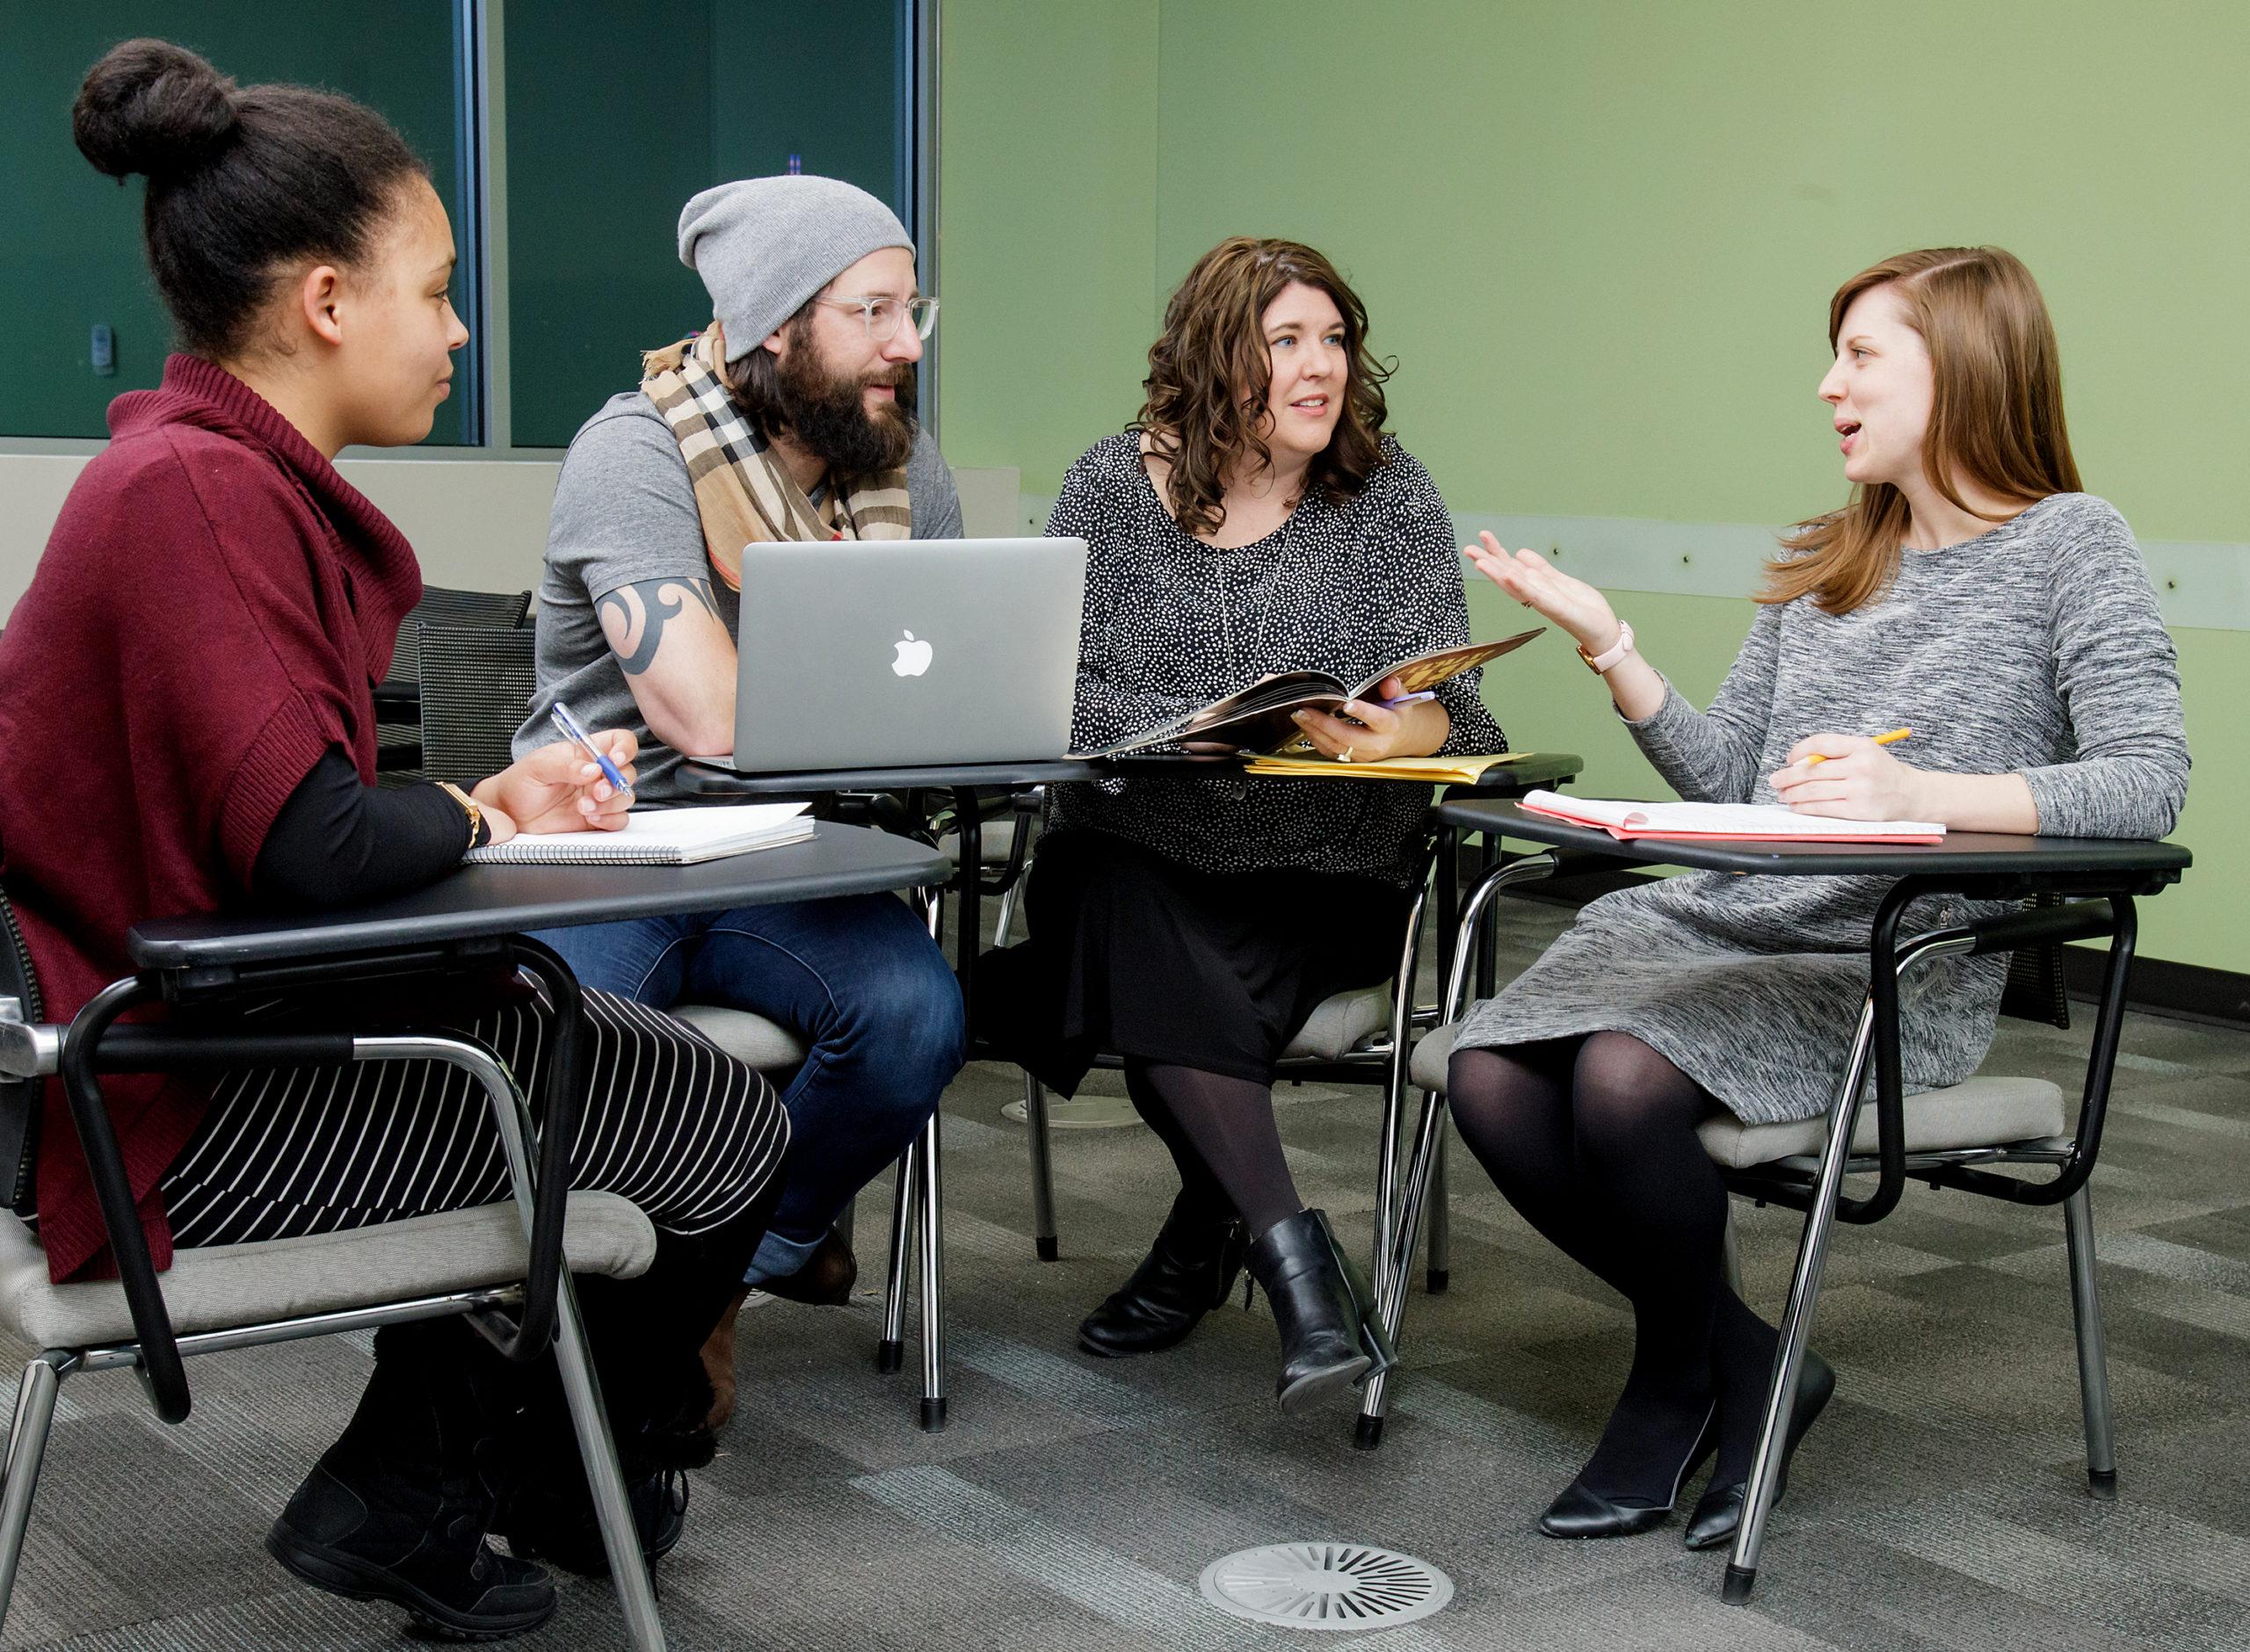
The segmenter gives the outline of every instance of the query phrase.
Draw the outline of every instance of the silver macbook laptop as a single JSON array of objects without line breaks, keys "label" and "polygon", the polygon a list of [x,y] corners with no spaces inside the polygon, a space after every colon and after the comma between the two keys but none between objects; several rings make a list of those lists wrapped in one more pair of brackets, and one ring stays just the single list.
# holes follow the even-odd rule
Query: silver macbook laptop
[{"label": "silver macbook laptop", "polygon": [[755,543],[742,558],[737,729],[731,766],[748,773],[1060,758],[1069,747],[1087,552],[1081,539],[1042,539]]}]

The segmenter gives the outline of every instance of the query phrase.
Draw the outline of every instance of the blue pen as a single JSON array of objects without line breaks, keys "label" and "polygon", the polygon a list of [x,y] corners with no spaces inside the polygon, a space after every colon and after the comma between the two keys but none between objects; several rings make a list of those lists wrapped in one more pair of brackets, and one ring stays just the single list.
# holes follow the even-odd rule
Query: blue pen
[{"label": "blue pen", "polygon": [[551,721],[565,737],[581,745],[599,766],[603,775],[617,792],[628,794],[633,788],[614,763],[594,746],[590,735],[564,703],[557,700],[550,710]]}]

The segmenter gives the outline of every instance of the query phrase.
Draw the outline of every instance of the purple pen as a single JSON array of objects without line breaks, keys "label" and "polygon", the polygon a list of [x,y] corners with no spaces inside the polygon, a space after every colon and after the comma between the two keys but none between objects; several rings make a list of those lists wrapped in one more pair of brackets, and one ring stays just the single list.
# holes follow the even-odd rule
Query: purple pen
[{"label": "purple pen", "polygon": [[1398,699],[1375,702],[1394,710],[1398,707],[1434,699],[1436,696],[1433,691],[1422,691],[1405,695]]}]

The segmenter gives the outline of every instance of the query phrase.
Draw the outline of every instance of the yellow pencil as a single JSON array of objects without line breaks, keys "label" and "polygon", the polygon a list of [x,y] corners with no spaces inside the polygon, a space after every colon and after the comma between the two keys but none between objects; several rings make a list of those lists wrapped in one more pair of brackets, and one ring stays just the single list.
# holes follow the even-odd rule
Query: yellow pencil
[{"label": "yellow pencil", "polygon": [[[1910,737],[1912,732],[1910,728],[1902,727],[1875,737],[1875,743],[1885,746],[1891,745]],[[1821,754],[1813,754],[1806,759],[1808,766],[1818,764],[1827,759]]]}]

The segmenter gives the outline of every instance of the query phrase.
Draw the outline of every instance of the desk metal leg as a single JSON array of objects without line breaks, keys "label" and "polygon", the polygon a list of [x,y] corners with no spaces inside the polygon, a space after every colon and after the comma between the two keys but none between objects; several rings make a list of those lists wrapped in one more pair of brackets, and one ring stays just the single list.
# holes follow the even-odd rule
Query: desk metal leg
[{"label": "desk metal leg", "polygon": [[1052,1167],[1050,1124],[1047,1093],[1042,1082],[1027,1070],[1022,1075],[1028,1141],[1036,1256],[1043,1263],[1057,1260],[1059,1250]]},{"label": "desk metal leg", "polygon": [[[1430,1188],[1436,1142],[1444,1124],[1445,1101],[1436,1091],[1424,1090],[1413,1149],[1407,1166],[1391,1255],[1386,1259],[1382,1280],[1377,1286],[1378,1313],[1389,1338],[1396,1344],[1422,1214]],[[1371,1376],[1364,1386],[1361,1412],[1355,1427],[1354,1446],[1364,1451],[1379,1446],[1385,1424],[1389,1370]]]},{"label": "desk metal leg", "polygon": [[903,1367],[904,1330],[908,1286],[907,1274],[915,1202],[922,1183],[917,1168],[923,1139],[918,1138],[898,1159],[896,1193],[891,1221],[882,1328],[876,1351],[876,1369],[882,1373],[896,1373]]},{"label": "desk metal leg", "polygon": [[2106,1366],[2106,1351],[2095,1278],[2095,1250],[2087,1190],[2083,1185],[2065,1202],[2065,1229],[2087,1442],[2089,1496],[2108,1501],[2116,1496],[2114,1434]]},{"label": "desk metal leg", "polygon": [[[1436,1180],[1447,1120],[1446,1099],[1439,1091],[1425,1090],[1413,1147],[1404,1177],[1397,1214],[1389,1235],[1390,1251],[1379,1272],[1376,1288],[1379,1315],[1389,1339],[1396,1345],[1413,1261],[1421,1236],[1420,1223]],[[1462,924],[1473,926],[1487,904],[1506,886],[1550,875],[1555,863],[1550,854],[1523,857],[1481,883],[1448,936],[1441,957],[1451,960],[1441,999],[1441,1017],[1452,1020],[1462,1014],[1471,958],[1459,940]],[[1375,1449],[1380,1443],[1384,1425],[1390,1372],[1372,1376],[1366,1384],[1354,1444],[1360,1449]],[[1439,884],[1441,923],[1444,923],[1450,875],[1441,843]],[[1393,1071],[1403,1097],[1404,1072]]]},{"label": "desk metal leg", "polygon": [[1827,1141],[1816,1188],[1807,1215],[1790,1292],[1781,1322],[1778,1350],[1760,1434],[1748,1480],[1742,1518],[1724,1578],[1723,1598],[1731,1605],[1746,1604],[1753,1591],[1767,1522],[1775,1496],[1812,1318],[1825,1269],[1825,1252],[1837,1219],[1837,1202],[1849,1153],[1875,1030],[1875,1007],[1871,992],[1863,1004],[1854,1040],[1831,1111]]},{"label": "desk metal leg", "polygon": [[[965,1024],[974,1030],[973,975],[981,946],[982,853],[982,825],[975,787],[960,787],[953,793],[954,817],[960,859],[954,882],[959,904],[955,916],[956,974],[962,996]],[[940,938],[941,931],[941,894],[935,891],[928,909],[933,939]]]},{"label": "desk metal leg", "polygon": [[1443,1293],[1449,1286],[1450,1212],[1447,1119],[1441,1113],[1431,1148],[1429,1222],[1426,1279],[1426,1291],[1432,1295]]},{"label": "desk metal leg", "polygon": [[940,1115],[933,1113],[924,1131],[917,1162],[920,1184],[916,1228],[920,1292],[923,1387],[919,1417],[923,1430],[941,1430],[947,1422],[947,1398],[945,1391],[945,1331],[943,1312],[943,1250],[940,1135]]}]

